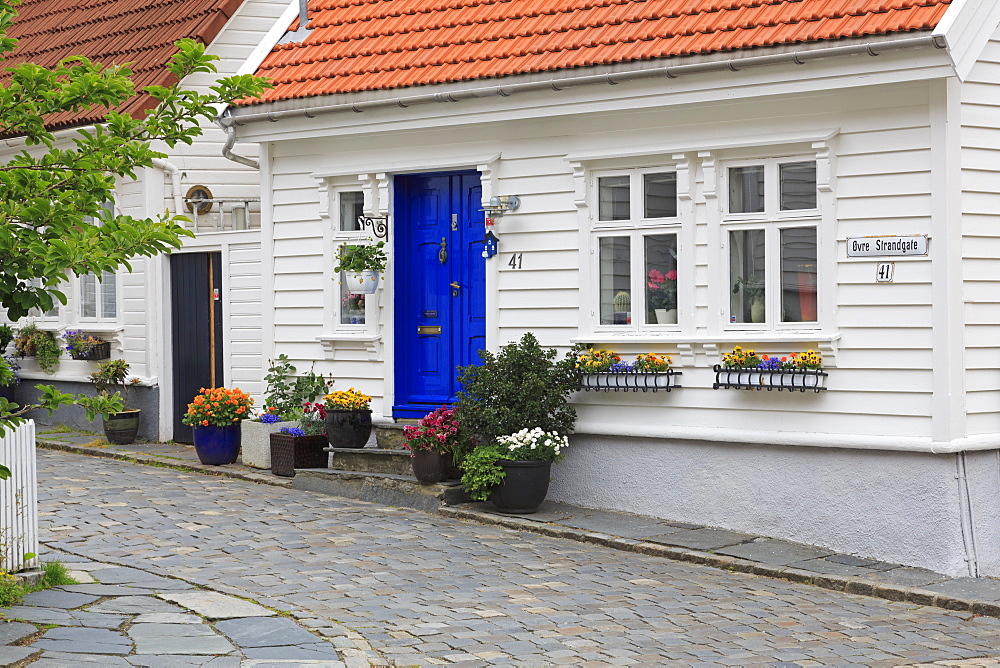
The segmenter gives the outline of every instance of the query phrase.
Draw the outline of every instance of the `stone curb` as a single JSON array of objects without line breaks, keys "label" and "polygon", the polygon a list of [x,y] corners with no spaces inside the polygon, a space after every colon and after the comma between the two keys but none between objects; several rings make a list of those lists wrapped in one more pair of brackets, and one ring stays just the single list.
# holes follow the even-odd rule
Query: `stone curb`
[{"label": "stone curb", "polygon": [[278,487],[291,488],[291,479],[276,477],[270,474],[247,472],[169,458],[139,453],[129,453],[84,446],[36,437],[36,446],[43,449],[62,451],[135,463],[150,465],[161,465],[186,471],[236,479]]},{"label": "stone curb", "polygon": [[568,539],[630,552],[708,566],[732,572],[738,572],[770,577],[846,593],[970,613],[981,616],[1000,617],[1000,604],[957,597],[927,590],[883,583],[862,578],[819,573],[733,557],[620,537],[514,517],[496,515],[464,508],[441,506],[436,514],[446,517],[530,532],[551,537]]},{"label": "stone curb", "polygon": [[9,574],[22,586],[33,586],[38,584],[44,575],[44,571],[40,569],[34,569]]}]

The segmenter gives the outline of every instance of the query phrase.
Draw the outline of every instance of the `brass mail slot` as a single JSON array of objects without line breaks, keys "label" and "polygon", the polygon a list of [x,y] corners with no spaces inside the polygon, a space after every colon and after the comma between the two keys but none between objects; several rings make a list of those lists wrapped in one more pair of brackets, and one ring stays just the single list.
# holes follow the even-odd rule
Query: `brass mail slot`
[{"label": "brass mail slot", "polygon": [[418,335],[440,335],[442,332],[442,326],[418,326]]}]

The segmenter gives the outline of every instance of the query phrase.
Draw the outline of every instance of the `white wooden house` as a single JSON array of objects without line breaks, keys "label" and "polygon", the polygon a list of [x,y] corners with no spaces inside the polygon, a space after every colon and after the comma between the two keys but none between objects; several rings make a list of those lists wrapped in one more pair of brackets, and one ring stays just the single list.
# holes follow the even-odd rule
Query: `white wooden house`
[{"label": "white wooden house", "polygon": [[[112,341],[112,357],[126,359],[143,386],[134,405],[144,409],[141,438],[185,440],[180,413],[201,386],[238,386],[257,395],[263,390],[261,368],[267,365],[262,352],[261,273],[266,264],[261,257],[259,177],[255,169],[223,158],[226,132],[210,122],[194,145],[162,150],[170,155],[131,180],[120,180],[113,205],[118,212],[138,217],[155,216],[165,211],[190,215],[196,238],[186,240],[183,249],[169,256],[134,260],[131,274],[123,269],[98,279],[94,275],[73,278],[65,288],[69,303],[27,319],[56,334],[79,329]],[[137,87],[162,82],[174,41],[186,37],[203,42],[218,59],[218,75],[195,74],[184,84],[205,91],[219,76],[253,71],[299,10],[295,0],[171,0],[137,8],[133,3],[82,4],[65,0],[28,0],[21,4],[9,35],[18,39],[18,47],[8,62],[54,63],[66,56],[83,55],[103,63],[132,63]],[[18,401],[30,400],[37,382],[55,383],[63,391],[85,391],[96,362],[73,360],[64,354],[54,375],[42,372],[32,358],[23,358]],[[84,112],[51,118],[50,125],[66,142],[80,129],[100,120],[99,112]],[[76,406],[39,418],[93,428]],[[138,114],[151,105],[149,96],[137,95],[123,109]],[[21,140],[9,139],[0,148],[0,157],[13,155],[23,147]],[[212,198],[195,206],[187,198]]]},{"label": "white wooden house", "polygon": [[[327,2],[311,11],[308,38],[273,50],[259,70],[278,84],[259,104],[232,109],[222,123],[238,133],[237,153],[261,149],[263,255],[274,259],[261,296],[275,349],[376,397],[373,408],[383,420],[419,415],[455,392],[453,368],[530,330],[548,347],[584,342],[626,354],[669,353],[683,385],[672,392],[579,392],[579,419],[568,459],[554,469],[550,499],[741,530],[955,574],[1000,575],[1000,87],[1000,5],[990,0],[803,0],[799,2],[667,2],[439,3],[393,0],[376,3]],[[779,356],[812,348],[825,357],[826,392],[714,389],[714,366],[736,345]],[[372,237],[372,228],[356,229],[358,214],[386,218],[392,257],[382,288],[362,306],[346,296],[332,271],[335,246]],[[645,285],[652,270],[677,272],[677,323],[658,321]],[[500,253],[483,258],[484,208],[494,196],[518,195],[521,206],[494,219]],[[869,256],[848,254],[849,239],[865,237],[869,238]],[[926,252],[899,254],[909,243],[926,244]],[[745,284],[764,291],[757,307]]]}]

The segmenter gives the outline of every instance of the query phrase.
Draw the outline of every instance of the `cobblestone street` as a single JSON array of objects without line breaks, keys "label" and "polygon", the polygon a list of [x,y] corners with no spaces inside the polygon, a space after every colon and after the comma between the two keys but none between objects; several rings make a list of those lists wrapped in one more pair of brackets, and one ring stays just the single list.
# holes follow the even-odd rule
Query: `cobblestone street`
[{"label": "cobblestone street", "polygon": [[756,664],[892,666],[1000,655],[1000,620],[833,592],[809,586],[719,570],[400,509],[166,469],[39,450],[42,538],[48,546],[91,559],[133,567],[250,599],[293,616],[309,628],[337,629],[336,645],[347,663],[445,664],[449,663],[535,665],[743,665]]}]

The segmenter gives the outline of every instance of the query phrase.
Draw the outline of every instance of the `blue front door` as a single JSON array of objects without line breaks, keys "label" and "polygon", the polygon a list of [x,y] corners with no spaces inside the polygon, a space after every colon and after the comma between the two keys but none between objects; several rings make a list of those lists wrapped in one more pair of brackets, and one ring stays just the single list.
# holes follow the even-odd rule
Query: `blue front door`
[{"label": "blue front door", "polygon": [[479,362],[478,351],[485,347],[485,261],[483,257],[484,215],[480,210],[481,188],[478,172],[453,172],[399,176],[395,177],[393,278],[394,284],[395,399],[393,417],[420,417],[441,405],[453,403],[458,389],[456,367]]}]

